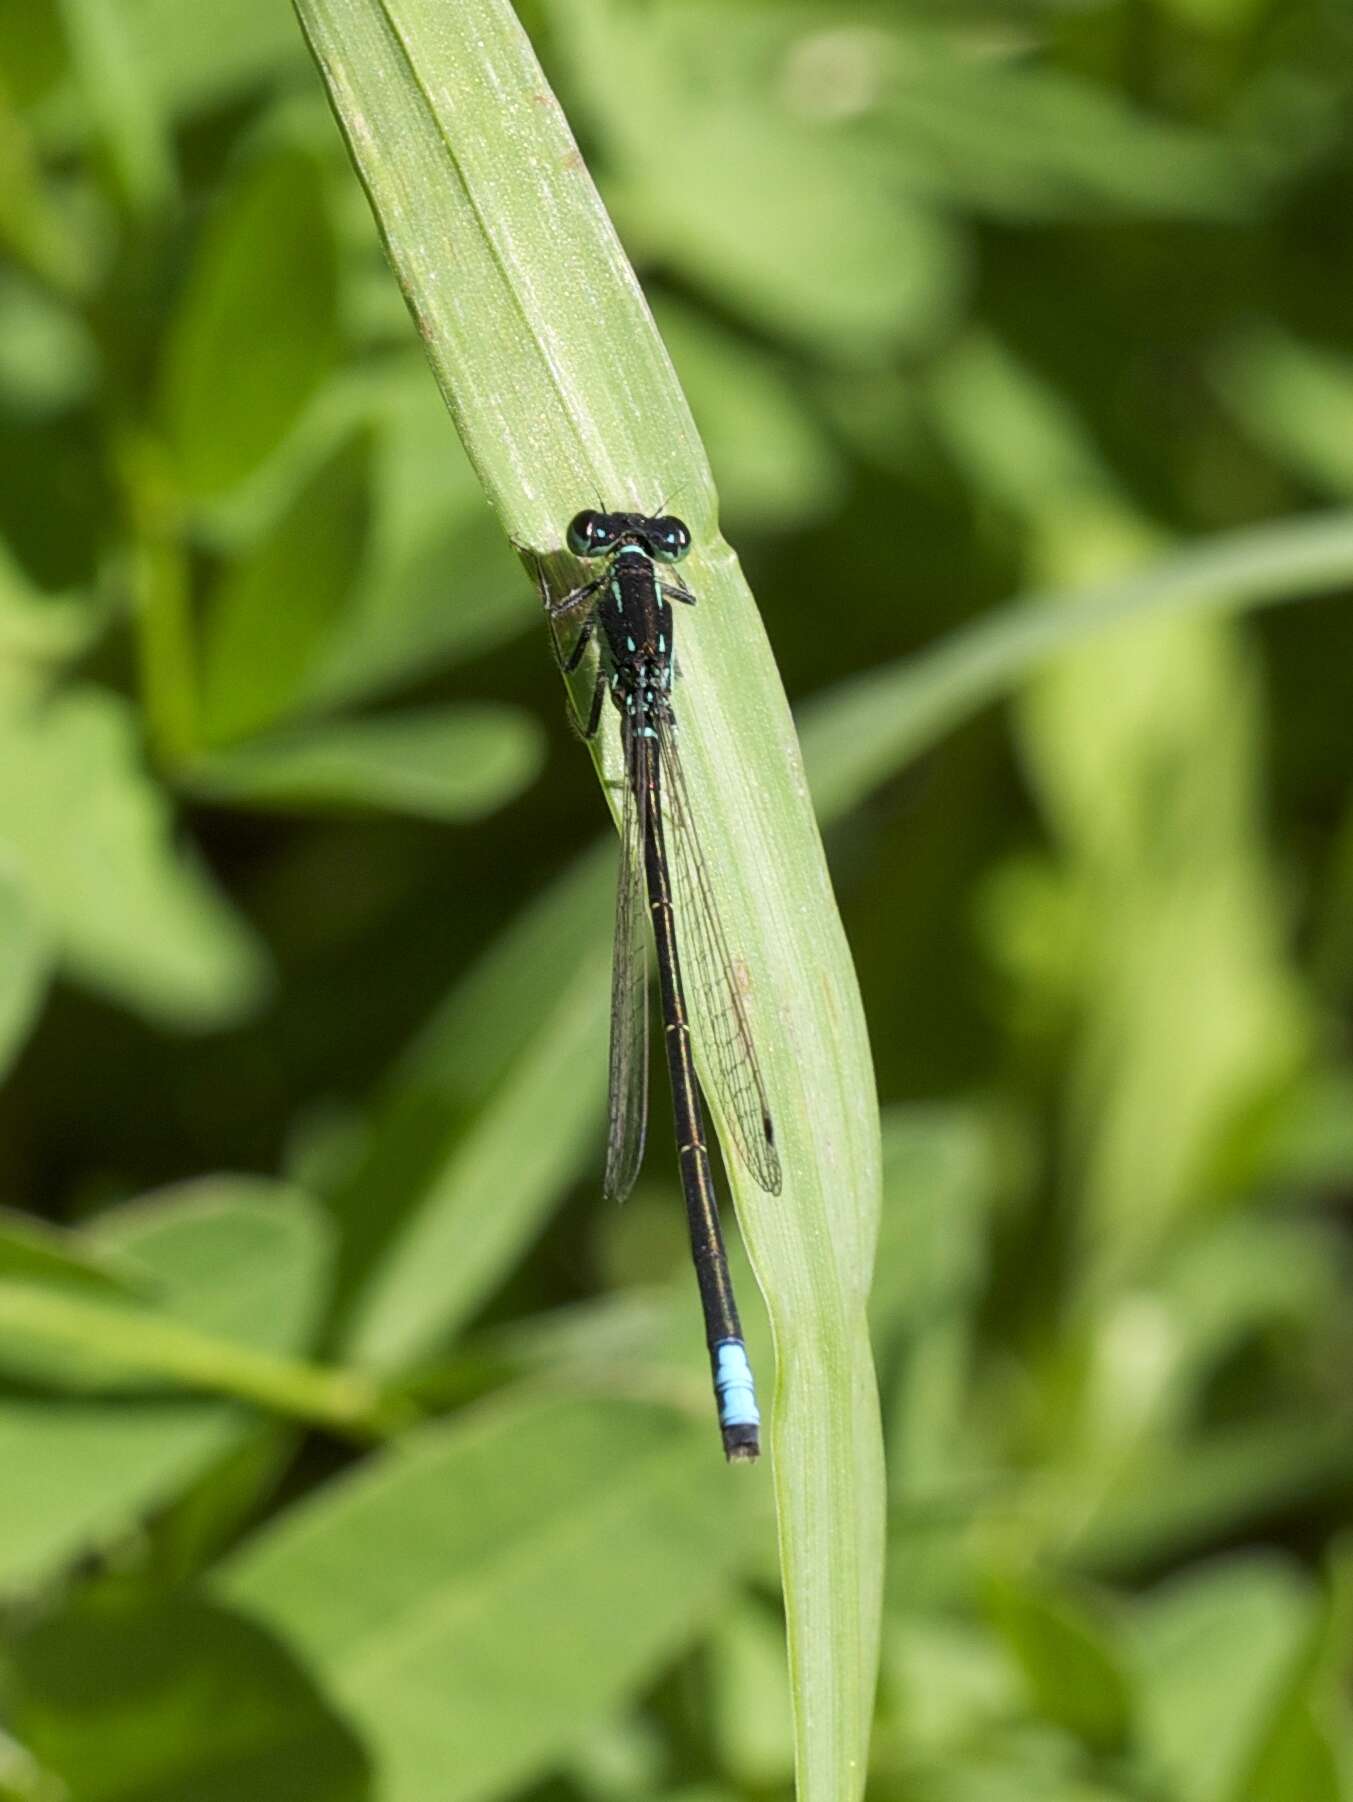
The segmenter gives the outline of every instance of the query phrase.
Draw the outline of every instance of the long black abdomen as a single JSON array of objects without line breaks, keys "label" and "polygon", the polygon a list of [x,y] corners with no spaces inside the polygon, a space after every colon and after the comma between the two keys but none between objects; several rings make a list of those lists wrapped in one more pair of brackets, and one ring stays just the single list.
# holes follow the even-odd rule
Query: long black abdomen
[{"label": "long black abdomen", "polygon": [[754,1459],[759,1453],[759,1414],[730,1277],[705,1138],[705,1127],[695,1072],[675,924],[672,891],[660,802],[661,759],[641,700],[638,712],[630,714],[626,730],[638,738],[632,767],[645,826],[643,837],[646,881],[658,967],[665,1043],[672,1093],[679,1165],[726,1455],[731,1459]]}]

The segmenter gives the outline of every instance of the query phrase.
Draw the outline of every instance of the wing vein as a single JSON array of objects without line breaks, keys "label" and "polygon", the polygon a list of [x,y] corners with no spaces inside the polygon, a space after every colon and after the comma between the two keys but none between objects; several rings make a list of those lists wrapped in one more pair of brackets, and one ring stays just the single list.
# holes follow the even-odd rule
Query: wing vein
[{"label": "wing vein", "polygon": [[730,955],[698,837],[671,714],[664,709],[655,714],[664,781],[663,789],[684,909],[682,917],[699,992],[708,1045],[712,1048],[715,1095],[743,1162],[765,1192],[779,1194],[783,1179],[765,1083],[760,1069],[740,981]]},{"label": "wing vein", "polygon": [[626,784],[622,815],[612,968],[611,1027],[609,1058],[608,1139],[603,1191],[610,1200],[623,1201],[632,1189],[641,1164],[646,1136],[649,1079],[648,984],[648,949],[642,852],[646,794],[637,780],[637,737],[626,731]]}]

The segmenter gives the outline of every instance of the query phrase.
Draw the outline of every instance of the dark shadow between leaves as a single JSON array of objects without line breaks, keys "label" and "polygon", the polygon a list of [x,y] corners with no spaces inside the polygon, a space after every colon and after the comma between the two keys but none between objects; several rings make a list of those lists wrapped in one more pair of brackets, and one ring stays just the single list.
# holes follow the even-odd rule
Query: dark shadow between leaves
[{"label": "dark shadow between leaves", "polygon": [[19,1739],[84,1802],[287,1802],[368,1802],[373,1790],[367,1751],[287,1647],[259,1627],[216,1603],[192,1596],[152,1601],[106,1590],[82,1599],[30,1629],[13,1648],[10,1721]]}]

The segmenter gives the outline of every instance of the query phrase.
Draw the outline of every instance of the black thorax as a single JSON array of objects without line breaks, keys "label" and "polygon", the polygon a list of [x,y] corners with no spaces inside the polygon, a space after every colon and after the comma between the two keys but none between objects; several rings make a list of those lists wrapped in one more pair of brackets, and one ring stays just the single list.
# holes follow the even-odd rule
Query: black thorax
[{"label": "black thorax", "polygon": [[663,598],[653,561],[637,546],[623,544],[613,556],[597,608],[612,668],[611,695],[620,712],[637,715],[666,702],[670,688],[672,661],[672,613],[670,604]]}]

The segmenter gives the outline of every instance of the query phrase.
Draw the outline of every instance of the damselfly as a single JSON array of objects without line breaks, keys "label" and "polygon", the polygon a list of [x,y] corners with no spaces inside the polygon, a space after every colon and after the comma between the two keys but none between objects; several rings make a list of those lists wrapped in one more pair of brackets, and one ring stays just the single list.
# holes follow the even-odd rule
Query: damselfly
[{"label": "damselfly", "polygon": [[[584,510],[568,526],[567,546],[577,558],[602,560],[599,575],[556,600],[544,595],[556,656],[565,675],[577,669],[600,624],[599,664],[584,736],[596,736],[608,691],[619,713],[625,777],[612,978],[608,1143],[604,1185],[607,1196],[623,1200],[636,1180],[644,1146],[648,1099],[648,993],[644,893],[652,925],[682,1184],[725,1452],[729,1460],[753,1460],[759,1453],[759,1411],[726,1257],[694,1068],[668,849],[672,844],[681,906],[682,945],[694,974],[712,1052],[714,1089],[738,1153],[763,1190],[778,1194],[782,1178],[771,1116],[742,990],[716,909],[679,753],[673,705],[673,601],[693,606],[697,597],[659,571],[680,561],[691,547],[690,530],[676,517]],[[580,629],[566,654],[558,641],[558,622],[581,617]]]}]

